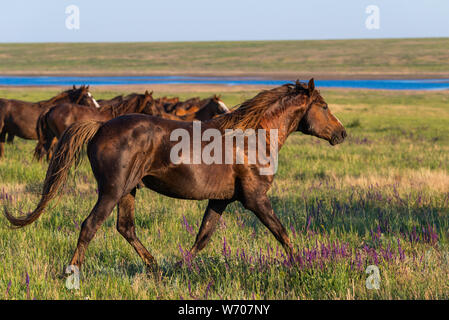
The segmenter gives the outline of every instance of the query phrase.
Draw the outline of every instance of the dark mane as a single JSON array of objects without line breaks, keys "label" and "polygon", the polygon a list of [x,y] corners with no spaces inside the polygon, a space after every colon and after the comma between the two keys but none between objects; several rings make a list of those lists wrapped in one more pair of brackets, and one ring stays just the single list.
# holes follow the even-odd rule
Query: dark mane
[{"label": "dark mane", "polygon": [[84,91],[87,92],[87,87],[83,85],[78,88],[77,89],[74,85],[71,89],[66,90],[51,98],[47,100],[38,102],[39,106],[42,107],[46,107],[54,105],[57,101],[72,95],[78,92],[78,90],[81,94],[79,96],[79,100],[82,98],[83,94],[82,94]]},{"label": "dark mane", "polygon": [[272,105],[277,104],[276,109],[285,107],[291,99],[300,95],[304,95],[308,92],[307,85],[298,81],[295,84],[288,83],[270,90],[264,90],[252,98],[244,102],[236,108],[230,113],[224,114],[214,119],[218,125],[222,130],[227,129],[240,129],[244,130],[250,128],[254,129],[258,127],[260,122]]}]

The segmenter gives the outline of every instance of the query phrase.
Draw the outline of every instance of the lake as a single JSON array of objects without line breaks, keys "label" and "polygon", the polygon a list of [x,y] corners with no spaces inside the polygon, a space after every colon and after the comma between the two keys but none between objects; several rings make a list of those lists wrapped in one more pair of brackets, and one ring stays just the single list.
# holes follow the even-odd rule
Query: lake
[{"label": "lake", "polygon": [[[264,85],[275,86],[280,85],[293,80],[277,80],[248,78],[204,77],[172,76],[102,76],[98,77],[78,76],[0,76],[0,86],[63,86],[80,85],[84,84],[93,86],[98,85],[141,85],[164,84],[208,84],[227,85],[231,86],[236,85]],[[372,89],[403,90],[445,90],[449,89],[449,79],[424,79],[402,80],[393,80],[389,79],[379,80],[318,80],[315,81],[317,87],[351,88]]]}]

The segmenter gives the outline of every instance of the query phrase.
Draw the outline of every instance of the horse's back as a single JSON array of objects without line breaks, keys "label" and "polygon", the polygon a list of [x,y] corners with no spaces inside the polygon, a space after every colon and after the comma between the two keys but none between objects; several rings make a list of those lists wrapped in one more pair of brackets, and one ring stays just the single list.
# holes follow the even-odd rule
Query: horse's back
[{"label": "horse's back", "polygon": [[63,131],[69,127],[72,123],[88,120],[105,120],[98,110],[88,106],[81,105],[69,103],[62,103],[52,107],[48,112],[47,121],[48,125],[57,137],[60,137]]},{"label": "horse's back", "polygon": [[94,173],[99,181],[108,185],[117,184],[116,180],[124,181],[135,168],[139,168],[139,179],[143,179],[146,186],[155,191],[168,196],[184,199],[228,199],[233,197],[235,192],[235,176],[233,165],[223,164],[210,164],[176,163],[172,158],[171,150],[178,141],[171,141],[170,137],[172,132],[177,129],[184,129],[191,134],[192,123],[168,120],[148,115],[136,114],[128,114],[108,121],[102,125],[95,136],[88,145],[88,153]]}]

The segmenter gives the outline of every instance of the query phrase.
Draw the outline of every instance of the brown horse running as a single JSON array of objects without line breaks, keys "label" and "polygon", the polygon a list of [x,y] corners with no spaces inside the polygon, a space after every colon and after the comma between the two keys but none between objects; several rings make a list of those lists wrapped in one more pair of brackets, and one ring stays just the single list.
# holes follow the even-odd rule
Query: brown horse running
[{"label": "brown horse running", "polygon": [[[133,247],[150,270],[157,267],[156,261],[136,236],[134,217],[136,187],[141,180],[147,188],[170,197],[197,200],[210,199],[190,254],[192,258],[207,244],[223,212],[229,203],[239,201],[256,215],[281,244],[290,258],[293,250],[286,230],[272,209],[267,193],[274,179],[274,174],[260,175],[261,164],[204,164],[176,164],[171,160],[170,151],[176,143],[169,138],[175,129],[184,129],[192,135],[195,123],[173,121],[151,116],[131,114],[119,117],[106,122],[92,121],[74,123],[65,131],[58,144],[56,153],[49,166],[44,184],[41,200],[34,211],[23,217],[14,217],[5,208],[4,215],[14,227],[23,227],[35,221],[43,212],[49,201],[54,198],[66,179],[71,166],[80,156],[83,145],[87,143],[87,154],[98,185],[98,199],[90,214],[83,223],[77,245],[70,264],[79,267],[83,264],[86,249],[100,226],[111,213],[114,207],[118,206],[117,230]],[[276,129],[279,148],[283,145],[289,135],[295,131],[325,139],[332,145],[343,142],[347,134],[340,121],[332,115],[327,104],[318,91],[314,89],[314,83],[312,78],[307,85],[297,82],[261,92],[232,112],[202,123],[201,132],[211,128],[219,130],[224,138],[226,129]],[[201,146],[204,151],[204,141]]]},{"label": "brown horse running", "polygon": [[[90,120],[106,121],[118,116],[129,113],[139,113],[145,111],[151,114],[151,110],[155,110],[152,95],[148,91],[144,94],[131,94],[121,99],[117,97],[109,101],[109,105],[102,101],[103,106],[99,108],[91,108],[75,104],[65,103],[56,105],[40,115],[37,123],[38,143],[35,148],[34,155],[36,159],[41,160],[46,154],[48,160],[52,157],[52,147],[63,133],[65,129],[69,127],[72,123],[81,121]],[[146,106],[153,103],[153,106]]]},{"label": "brown horse running", "polygon": [[66,102],[70,102],[94,107],[96,104],[89,91],[89,87],[82,86],[78,89],[74,85],[73,88],[65,91],[48,100],[37,102],[35,103],[10,99],[0,99],[0,157],[4,156],[4,145],[7,133],[8,135],[8,142],[12,142],[15,135],[24,139],[33,140],[37,139],[36,125],[40,114],[55,104]]}]

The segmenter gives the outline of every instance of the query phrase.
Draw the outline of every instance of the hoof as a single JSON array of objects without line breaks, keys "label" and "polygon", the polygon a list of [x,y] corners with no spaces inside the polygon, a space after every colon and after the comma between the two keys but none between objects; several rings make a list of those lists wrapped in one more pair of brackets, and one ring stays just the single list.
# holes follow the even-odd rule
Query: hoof
[{"label": "hoof", "polygon": [[184,264],[184,260],[180,260],[174,264],[174,269],[178,269],[182,268],[183,264]]},{"label": "hoof", "polygon": [[157,281],[160,281],[162,277],[162,273],[160,269],[157,264],[152,264],[154,265],[147,265],[146,268],[146,273],[148,277],[153,278]]}]

